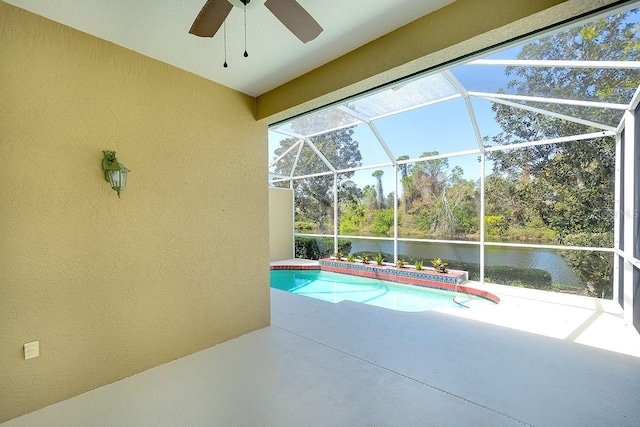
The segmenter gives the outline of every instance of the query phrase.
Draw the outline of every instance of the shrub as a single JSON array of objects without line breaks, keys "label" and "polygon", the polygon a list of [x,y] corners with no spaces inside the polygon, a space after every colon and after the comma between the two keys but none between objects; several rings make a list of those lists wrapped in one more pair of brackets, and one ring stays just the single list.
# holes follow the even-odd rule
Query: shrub
[{"label": "shrub", "polygon": [[430,261],[433,266],[434,270],[438,272],[446,272],[446,268],[448,265],[448,263],[443,261],[441,258],[437,258]]},{"label": "shrub", "polygon": [[[612,298],[613,255],[607,252],[589,251],[567,250],[561,252],[562,257],[578,276],[584,285],[589,295],[597,297]],[[582,246],[613,247],[613,233],[579,233],[567,235],[564,240],[564,244],[570,246]]]},{"label": "shrub", "polygon": [[[544,270],[528,268],[522,268],[507,266],[485,266],[485,281],[508,285],[531,288],[548,290],[552,289],[552,279],[550,273]],[[448,269],[467,271],[469,275],[470,280],[480,280],[480,267],[478,263],[472,263],[453,260],[447,260],[443,259],[440,261],[448,263]],[[399,257],[415,265],[418,260],[423,263],[426,259],[404,255],[399,255]],[[371,257],[377,255],[370,252],[359,252],[354,255],[361,257],[366,255]],[[387,254],[383,254],[386,258],[391,259],[393,255]]]},{"label": "shrub", "polygon": [[485,216],[485,222],[487,229],[487,234],[492,235],[502,235],[507,233],[510,225],[509,221],[502,216]]},{"label": "shrub", "polygon": [[541,289],[551,289],[552,279],[550,273],[544,270],[531,268],[522,268],[507,266],[485,266],[485,276],[491,277],[495,283],[505,284],[514,286]]},{"label": "shrub", "polygon": [[393,209],[385,209],[377,211],[374,215],[372,224],[371,228],[375,233],[382,234],[387,234],[393,226],[394,222],[394,213]]},{"label": "shrub", "polygon": [[385,257],[380,253],[378,253],[374,258],[375,262],[376,260],[377,265],[382,265],[385,260]]},{"label": "shrub", "polygon": [[343,219],[340,221],[339,228],[340,234],[350,233],[357,232],[361,229],[361,225],[349,219]]},{"label": "shrub", "polygon": [[[369,261],[373,260],[377,256],[377,252],[373,252],[361,251],[362,252],[357,252],[353,254],[359,259],[363,260],[366,258],[366,263]],[[392,257],[391,255],[385,253],[384,256],[387,256]]]},{"label": "shrub", "polygon": [[[327,257],[334,253],[333,240],[332,238],[324,237],[320,238],[314,237],[295,237],[295,257],[315,260]],[[347,239],[343,239],[338,241],[338,252],[345,253],[349,253],[351,250],[352,241]]]},{"label": "shrub", "polygon": [[317,228],[317,225],[311,222],[297,221],[295,223],[295,230],[300,231],[311,231]]}]

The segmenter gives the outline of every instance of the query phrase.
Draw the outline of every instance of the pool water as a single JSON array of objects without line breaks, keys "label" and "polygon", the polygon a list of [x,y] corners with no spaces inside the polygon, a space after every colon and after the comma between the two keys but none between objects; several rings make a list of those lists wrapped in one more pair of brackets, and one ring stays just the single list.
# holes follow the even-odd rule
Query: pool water
[{"label": "pool water", "polygon": [[[297,294],[318,299],[329,302],[336,303],[347,300],[405,312],[416,312],[444,308],[460,309],[495,305],[492,301],[473,295],[407,285],[381,280],[317,270],[271,270],[271,287]],[[464,305],[463,306],[453,301],[455,295],[456,301]]]}]

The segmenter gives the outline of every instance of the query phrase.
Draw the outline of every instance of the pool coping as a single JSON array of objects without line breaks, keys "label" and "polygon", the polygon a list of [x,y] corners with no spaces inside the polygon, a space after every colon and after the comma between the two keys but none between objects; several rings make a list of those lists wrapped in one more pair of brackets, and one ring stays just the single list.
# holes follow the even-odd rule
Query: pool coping
[{"label": "pool coping", "polygon": [[406,267],[399,268],[391,265],[364,264],[360,262],[339,261],[335,259],[321,259],[317,263],[304,265],[284,263],[270,266],[270,270],[320,270],[390,281],[404,284],[470,294],[487,299],[497,304],[501,303],[500,298],[496,295],[487,291],[462,284],[468,281],[468,271],[450,270],[446,273],[439,273],[430,269],[422,270]]}]

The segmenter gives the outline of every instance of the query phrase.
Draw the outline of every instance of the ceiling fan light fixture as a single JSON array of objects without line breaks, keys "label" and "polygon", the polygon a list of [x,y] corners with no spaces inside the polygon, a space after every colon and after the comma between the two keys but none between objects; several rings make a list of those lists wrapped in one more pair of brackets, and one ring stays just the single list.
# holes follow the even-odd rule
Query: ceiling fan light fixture
[{"label": "ceiling fan light fixture", "polygon": [[226,55],[226,23],[223,24],[224,41],[223,39],[224,55],[224,60],[223,67],[226,68],[228,67]]},{"label": "ceiling fan light fixture", "polygon": [[222,25],[234,6],[250,9],[264,4],[273,15],[302,42],[306,43],[316,38],[323,30],[316,20],[295,0],[207,0],[195,20],[189,32],[194,35],[201,37],[213,37]]},{"label": "ceiling fan light fixture", "polygon": [[247,19],[246,10],[246,5],[251,1],[249,0],[240,0],[243,2],[244,6],[243,10],[244,18],[244,45],[245,49],[243,54],[246,59],[248,57],[247,46],[247,24],[246,17]]},{"label": "ceiling fan light fixture", "polygon": [[263,4],[266,0],[226,0],[232,5],[237,7],[242,8],[246,6],[248,10],[251,10],[257,8]]}]

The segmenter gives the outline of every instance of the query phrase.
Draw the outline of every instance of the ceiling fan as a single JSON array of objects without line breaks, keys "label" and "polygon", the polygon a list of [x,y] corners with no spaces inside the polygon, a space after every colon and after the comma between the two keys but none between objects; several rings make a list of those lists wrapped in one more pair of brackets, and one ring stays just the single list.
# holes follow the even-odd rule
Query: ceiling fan
[{"label": "ceiling fan", "polygon": [[[295,0],[267,0],[264,4],[274,16],[298,38],[304,43],[306,43],[316,38],[323,30],[314,18]],[[234,6],[242,6],[246,9],[246,7],[252,0],[207,0],[191,27],[189,33],[201,37],[213,37],[222,25]]]}]

